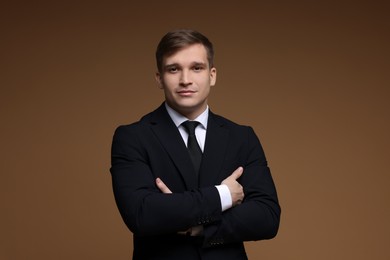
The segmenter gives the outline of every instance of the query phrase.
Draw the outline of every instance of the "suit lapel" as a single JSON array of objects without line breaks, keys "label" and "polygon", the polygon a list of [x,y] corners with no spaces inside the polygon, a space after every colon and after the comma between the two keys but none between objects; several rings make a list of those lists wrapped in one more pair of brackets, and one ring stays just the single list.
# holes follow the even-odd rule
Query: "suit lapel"
[{"label": "suit lapel", "polygon": [[166,110],[163,104],[154,112],[151,118],[150,122],[152,131],[153,131],[170,157],[182,176],[183,179],[186,185],[187,189],[191,189],[196,188],[198,184],[193,166],[186,147],[178,130],[176,126],[173,122]]},{"label": "suit lapel", "polygon": [[201,187],[214,185],[220,183],[215,183],[223,165],[223,161],[227,150],[229,131],[223,125],[214,114],[210,112],[208,122],[207,132],[206,136],[205,147],[201,165],[199,183]]}]

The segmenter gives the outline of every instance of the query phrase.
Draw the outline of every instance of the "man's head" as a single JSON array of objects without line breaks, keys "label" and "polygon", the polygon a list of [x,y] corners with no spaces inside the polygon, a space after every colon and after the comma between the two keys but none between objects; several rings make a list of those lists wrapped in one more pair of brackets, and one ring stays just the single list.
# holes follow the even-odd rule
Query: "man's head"
[{"label": "man's head", "polygon": [[207,58],[209,63],[209,68],[214,67],[214,51],[212,43],[205,36],[195,30],[181,29],[168,32],[160,41],[157,47],[156,54],[156,59],[158,71],[161,73],[162,71],[162,66],[164,58],[173,54],[179,50],[190,45],[196,44],[200,44],[204,46],[206,50],[207,54]]},{"label": "man's head", "polygon": [[177,30],[169,33],[164,36],[158,46],[156,54],[158,70],[156,74],[156,79],[160,88],[164,90],[165,98],[168,105],[175,110],[190,119],[194,119],[202,113],[207,107],[207,101],[211,88],[216,82],[216,69],[213,65],[213,47],[209,40],[204,36],[196,31],[186,30]]}]

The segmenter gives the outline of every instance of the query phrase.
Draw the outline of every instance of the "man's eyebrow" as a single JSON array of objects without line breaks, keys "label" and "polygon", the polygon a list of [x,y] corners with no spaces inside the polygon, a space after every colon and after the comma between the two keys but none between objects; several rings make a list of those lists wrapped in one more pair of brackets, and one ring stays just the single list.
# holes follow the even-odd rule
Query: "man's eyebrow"
[{"label": "man's eyebrow", "polygon": [[167,64],[163,66],[163,68],[178,67],[179,67],[181,66],[177,63],[170,63],[172,64]]},{"label": "man's eyebrow", "polygon": [[204,62],[193,62],[192,65],[202,66],[206,66],[208,64]]}]

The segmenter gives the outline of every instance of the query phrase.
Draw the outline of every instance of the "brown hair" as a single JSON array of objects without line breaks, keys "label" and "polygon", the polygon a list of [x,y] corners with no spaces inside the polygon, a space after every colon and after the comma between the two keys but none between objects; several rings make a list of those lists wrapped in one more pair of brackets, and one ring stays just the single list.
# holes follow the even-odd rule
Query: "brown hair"
[{"label": "brown hair", "polygon": [[212,43],[208,39],[207,37],[200,33],[194,30],[182,29],[170,31],[161,39],[157,47],[156,54],[156,59],[158,71],[162,73],[162,68],[163,58],[171,55],[182,48],[194,44],[202,44],[205,48],[207,52],[207,56],[210,68],[214,67],[214,52]]}]

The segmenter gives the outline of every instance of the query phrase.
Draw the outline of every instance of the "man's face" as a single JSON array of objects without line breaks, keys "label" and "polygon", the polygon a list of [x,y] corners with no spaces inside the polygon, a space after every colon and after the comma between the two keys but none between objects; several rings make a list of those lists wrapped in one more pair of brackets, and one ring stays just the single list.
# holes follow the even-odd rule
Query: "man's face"
[{"label": "man's face", "polygon": [[170,107],[190,119],[194,119],[206,109],[207,105],[207,99],[210,92],[210,88],[215,85],[216,79],[216,69],[209,67],[206,50],[204,46],[200,44],[192,44],[181,49],[172,55],[164,58],[163,61],[161,74],[157,72],[156,77],[158,84],[164,91],[166,101]]}]

